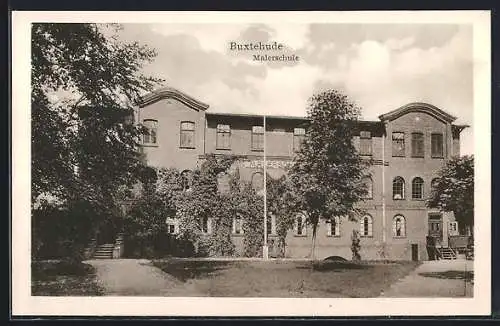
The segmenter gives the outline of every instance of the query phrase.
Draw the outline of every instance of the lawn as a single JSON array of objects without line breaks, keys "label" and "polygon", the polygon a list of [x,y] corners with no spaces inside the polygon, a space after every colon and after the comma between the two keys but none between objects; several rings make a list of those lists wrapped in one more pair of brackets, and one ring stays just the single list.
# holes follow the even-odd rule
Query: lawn
[{"label": "lawn", "polygon": [[417,267],[418,263],[414,262],[364,263],[342,262],[272,261],[268,262],[260,261],[222,261],[174,259],[170,260],[157,260],[152,263],[164,272],[170,274],[185,284],[186,294],[194,289],[199,295],[217,297],[341,297],[378,297],[382,291]]},{"label": "lawn", "polygon": [[95,270],[91,265],[82,263],[76,265],[58,261],[41,261],[32,263],[32,296],[98,296],[103,294],[103,290],[98,284],[95,274]]}]

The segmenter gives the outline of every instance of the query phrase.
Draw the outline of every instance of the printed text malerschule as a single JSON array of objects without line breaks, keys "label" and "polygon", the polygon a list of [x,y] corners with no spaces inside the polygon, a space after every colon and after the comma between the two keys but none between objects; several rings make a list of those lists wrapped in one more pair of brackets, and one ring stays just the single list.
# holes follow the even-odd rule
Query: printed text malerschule
[{"label": "printed text malerschule", "polygon": [[[285,46],[281,43],[275,41],[267,43],[260,42],[243,43],[233,42],[229,42],[229,50],[232,51],[271,51],[276,52],[285,51]],[[299,56],[292,54],[277,53],[272,55],[266,54],[257,53],[253,53],[252,56],[254,61],[299,61]]]}]

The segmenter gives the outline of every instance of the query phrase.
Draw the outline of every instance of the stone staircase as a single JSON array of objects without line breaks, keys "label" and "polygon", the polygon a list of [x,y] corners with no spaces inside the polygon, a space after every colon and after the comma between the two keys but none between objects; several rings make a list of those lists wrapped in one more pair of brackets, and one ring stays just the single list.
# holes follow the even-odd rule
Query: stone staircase
[{"label": "stone staircase", "polygon": [[457,253],[452,249],[448,247],[441,247],[443,248],[438,248],[439,251],[441,256],[441,259],[448,260],[452,260],[457,259]]},{"label": "stone staircase", "polygon": [[115,245],[114,243],[110,243],[108,244],[102,244],[96,247],[96,249],[93,255],[94,260],[95,259],[112,259],[113,257],[113,252]]}]

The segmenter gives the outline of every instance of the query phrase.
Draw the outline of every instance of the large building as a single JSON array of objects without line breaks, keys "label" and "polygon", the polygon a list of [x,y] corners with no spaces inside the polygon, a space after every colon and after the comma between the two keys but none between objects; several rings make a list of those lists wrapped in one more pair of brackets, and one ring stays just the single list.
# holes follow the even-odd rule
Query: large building
[{"label": "large building", "polygon": [[[459,228],[452,213],[428,209],[425,202],[438,171],[451,157],[460,155],[460,133],[466,126],[453,124],[456,118],[431,104],[423,103],[411,103],[379,116],[380,121],[359,121],[354,141],[361,156],[372,160],[371,177],[366,179],[369,191],[367,199],[361,204],[367,213],[357,223],[336,216],[331,223],[321,222],[317,235],[316,256],[322,258],[335,255],[351,259],[351,236],[353,228],[359,230],[361,235],[361,256],[365,259],[427,259],[426,242],[427,236],[432,236],[439,240],[443,247],[448,247],[451,238],[458,235]],[[307,118],[282,116],[266,116],[266,148],[264,149],[263,115],[211,113],[207,105],[175,89],[167,87],[152,92],[144,96],[136,114],[137,122],[145,125],[150,130],[143,138],[143,149],[148,165],[155,167],[172,167],[187,172],[196,168],[208,153],[239,155],[238,165],[241,178],[251,182],[254,187],[261,188],[263,177],[263,157],[265,149],[267,173],[272,177],[278,177],[284,174],[307,131],[308,122]],[[305,223],[305,216],[298,214],[294,228],[287,238],[286,257],[307,257],[310,253],[312,232]],[[240,222],[235,219],[232,239],[241,253],[243,233]],[[274,218],[270,217],[268,226],[270,245],[274,244],[276,228]],[[172,220],[171,232],[176,232],[178,227]],[[211,232],[209,220],[203,231]]]}]

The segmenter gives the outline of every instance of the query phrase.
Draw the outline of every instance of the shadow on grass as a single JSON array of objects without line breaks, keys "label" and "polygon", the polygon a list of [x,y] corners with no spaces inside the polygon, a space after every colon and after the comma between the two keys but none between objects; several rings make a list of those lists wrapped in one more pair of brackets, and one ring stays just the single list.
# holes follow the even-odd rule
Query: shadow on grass
[{"label": "shadow on grass", "polygon": [[216,272],[230,268],[233,264],[232,262],[220,261],[197,261],[181,260],[177,261],[173,260],[174,261],[154,261],[153,264],[155,267],[159,268],[164,272],[173,276],[179,280],[185,282],[190,279],[200,278],[204,278],[208,276],[216,274]]},{"label": "shadow on grass", "polygon": [[32,262],[32,296],[96,296],[103,295],[104,291],[98,284],[95,273],[95,269],[89,264],[78,263],[78,264],[61,261],[62,262]]},{"label": "shadow on grass", "polygon": [[350,270],[364,270],[371,269],[374,267],[369,265],[363,264],[359,264],[352,262],[330,261],[326,261],[324,262],[314,263],[305,265],[301,265],[296,267],[298,269],[312,269],[313,271],[324,272],[342,272]]},{"label": "shadow on grass", "polygon": [[471,271],[447,271],[443,272],[429,272],[419,273],[420,276],[437,278],[442,279],[452,279],[461,280],[472,281],[474,278],[474,273]]}]

